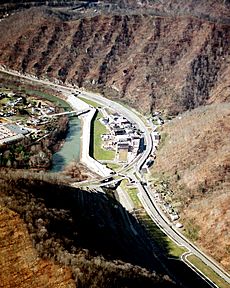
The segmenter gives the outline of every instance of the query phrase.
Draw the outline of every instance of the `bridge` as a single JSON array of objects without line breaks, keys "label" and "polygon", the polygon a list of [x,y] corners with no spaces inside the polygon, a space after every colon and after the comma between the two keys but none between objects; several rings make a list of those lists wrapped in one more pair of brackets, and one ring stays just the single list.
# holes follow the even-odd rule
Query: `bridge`
[{"label": "bridge", "polygon": [[46,116],[44,117],[51,118],[65,115],[72,116],[79,116],[90,111],[89,109],[82,109],[84,110],[75,111],[77,110],[62,112],[54,114],[47,114],[42,116],[42,117]]}]

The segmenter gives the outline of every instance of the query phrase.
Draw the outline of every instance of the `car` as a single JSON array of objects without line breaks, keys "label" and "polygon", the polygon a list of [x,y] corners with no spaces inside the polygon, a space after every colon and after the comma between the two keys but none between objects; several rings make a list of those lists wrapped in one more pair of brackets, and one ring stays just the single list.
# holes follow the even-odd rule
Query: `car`
[{"label": "car", "polygon": [[182,224],[178,222],[178,224],[177,222],[175,226],[177,227],[175,228],[183,228],[183,225]]},{"label": "car", "polygon": [[113,180],[113,177],[111,177],[101,180],[101,183],[106,183]]}]

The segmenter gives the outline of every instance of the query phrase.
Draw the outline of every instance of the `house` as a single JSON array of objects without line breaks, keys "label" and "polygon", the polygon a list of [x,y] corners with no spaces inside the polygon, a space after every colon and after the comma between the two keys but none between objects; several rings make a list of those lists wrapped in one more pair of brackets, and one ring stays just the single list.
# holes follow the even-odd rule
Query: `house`
[{"label": "house", "polygon": [[[7,124],[2,124],[4,125],[0,125],[0,144],[12,143],[21,139],[25,136],[22,134],[20,129],[18,130],[16,129],[21,128],[15,125]],[[27,129],[26,131],[28,132]]]},{"label": "house", "polygon": [[100,118],[100,122],[104,125],[105,125],[105,126],[109,124],[109,119],[107,118]]},{"label": "house", "polygon": [[23,128],[24,127],[17,126],[19,125],[10,124],[6,124],[5,126],[14,133],[17,134],[22,134],[24,135],[28,133],[28,130]]},{"label": "house", "polygon": [[156,148],[158,146],[160,139],[161,138],[159,133],[155,131],[153,132],[152,133],[153,144]]},{"label": "house", "polygon": [[126,133],[125,129],[121,128],[114,128],[113,131],[114,136],[116,137],[117,136],[126,135]]},{"label": "house", "polygon": [[117,144],[117,152],[119,152],[121,150],[127,150],[128,153],[130,146],[128,142],[120,142],[118,143]]},{"label": "house", "polygon": [[5,126],[7,125],[0,125],[0,140],[4,139],[8,137],[10,137],[15,135],[17,134],[13,132],[7,127]]},{"label": "house", "polygon": [[153,159],[149,159],[146,163],[147,168],[148,167],[151,167],[153,165],[154,161]]}]

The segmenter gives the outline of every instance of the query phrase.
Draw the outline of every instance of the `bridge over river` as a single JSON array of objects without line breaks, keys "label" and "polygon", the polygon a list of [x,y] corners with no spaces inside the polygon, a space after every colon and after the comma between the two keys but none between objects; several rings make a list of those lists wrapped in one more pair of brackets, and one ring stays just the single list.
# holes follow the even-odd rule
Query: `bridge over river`
[{"label": "bridge over river", "polygon": [[82,109],[84,110],[76,111],[77,110],[62,112],[54,114],[48,114],[41,116],[40,117],[40,118],[43,117],[51,118],[65,115],[72,116],[79,116],[90,111],[89,109]]}]

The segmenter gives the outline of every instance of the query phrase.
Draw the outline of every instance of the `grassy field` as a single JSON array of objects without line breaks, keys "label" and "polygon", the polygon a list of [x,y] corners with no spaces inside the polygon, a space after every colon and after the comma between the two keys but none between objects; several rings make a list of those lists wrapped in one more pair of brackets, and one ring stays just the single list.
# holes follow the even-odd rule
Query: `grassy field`
[{"label": "grassy field", "polygon": [[9,82],[10,83],[4,84],[8,87],[7,88],[3,87],[0,88],[0,92],[8,92],[12,90],[17,90],[20,92],[30,95],[35,96],[46,99],[47,100],[54,103],[58,106],[63,108],[66,111],[71,110],[71,108],[66,101],[63,100],[55,96],[54,96],[50,93],[43,92],[39,90],[31,89],[29,84],[16,85],[15,83],[11,83],[10,79]]},{"label": "grassy field", "polygon": [[63,108],[66,111],[71,110],[71,108],[69,104],[65,101],[57,97],[47,93],[35,90],[25,90],[26,93],[30,95],[32,95],[43,98],[51,102],[55,103],[55,105],[56,105]]},{"label": "grassy field", "polygon": [[5,104],[10,100],[8,98],[4,98],[0,100],[0,105]]},{"label": "grassy field", "polygon": [[140,222],[142,222],[146,229],[150,235],[158,244],[161,248],[169,257],[173,257],[178,258],[185,252],[187,251],[186,249],[180,246],[179,246],[162,232],[160,228],[155,224],[146,212],[142,206],[142,205],[137,195],[138,191],[137,188],[128,186],[128,180],[126,179],[121,182],[121,188],[128,193],[130,197],[133,202],[135,207],[138,211],[137,216]]},{"label": "grassy field", "polygon": [[107,165],[106,163],[107,167],[113,169],[111,170],[115,170],[115,171],[120,169],[121,167],[121,165],[114,163],[107,163]]},{"label": "grassy field", "polygon": [[193,255],[187,257],[188,260],[205,275],[215,283],[218,287],[223,288],[228,288],[229,286],[227,282],[216,274],[215,272],[204,263],[197,257]]},{"label": "grassy field", "polygon": [[178,245],[168,237],[167,238],[168,245],[169,251],[169,255],[173,257],[179,258],[183,253],[187,251],[187,249],[183,247]]},{"label": "grassy field", "polygon": [[122,180],[121,184],[121,188],[128,193],[130,197],[134,204],[135,208],[141,208],[142,206],[140,201],[138,197],[137,196],[138,191],[136,187],[128,186],[127,184],[129,183],[127,179],[123,180]]},{"label": "grassy field", "polygon": [[113,151],[109,151],[102,148],[103,140],[102,142],[101,135],[107,132],[106,127],[102,124],[101,124],[99,120],[102,116],[102,114],[100,113],[98,113],[94,121],[93,126],[93,149],[92,153],[94,158],[98,160],[113,160],[115,156],[115,152]]},{"label": "grassy field", "polygon": [[94,107],[96,107],[100,106],[100,104],[91,100],[83,98],[84,97],[78,97],[79,99],[90,105]]},{"label": "grassy field", "polygon": [[151,236],[158,244],[162,249],[169,257],[173,257],[178,258],[185,252],[188,251],[183,247],[179,246],[167,236],[161,230],[152,220],[147,214],[144,210],[142,217],[141,215],[141,217],[144,224]]},{"label": "grassy field", "polygon": [[[98,120],[104,116],[99,112],[96,117],[93,123],[93,148],[91,151],[92,156],[96,159],[99,160],[113,160],[115,156],[115,153],[116,152],[103,149],[102,146],[103,142],[101,138],[101,135],[107,133],[107,131],[106,127]],[[86,99],[82,97],[79,97],[79,100],[80,99],[86,103],[94,107],[98,107],[101,105],[100,104],[91,100]],[[107,165],[108,167],[110,166],[108,165]]]},{"label": "grassy field", "polygon": [[137,195],[138,191],[137,188],[131,187],[133,188],[128,188],[128,191],[129,195],[133,202],[136,208],[141,208],[141,203]]}]

